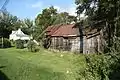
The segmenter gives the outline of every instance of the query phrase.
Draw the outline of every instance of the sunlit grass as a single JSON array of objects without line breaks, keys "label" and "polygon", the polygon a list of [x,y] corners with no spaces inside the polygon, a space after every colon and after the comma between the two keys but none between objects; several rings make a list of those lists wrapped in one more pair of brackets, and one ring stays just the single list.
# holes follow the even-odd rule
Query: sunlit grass
[{"label": "sunlit grass", "polygon": [[[7,75],[10,80],[73,80],[75,79],[74,72],[76,69],[74,60],[77,58],[77,55],[66,53],[55,53],[42,49],[40,49],[40,52],[34,53],[28,52],[27,49],[20,49],[10,48],[8,49],[0,49],[0,66],[5,66],[5,67],[0,69],[0,70]],[[84,58],[85,57],[81,56],[81,67],[84,66]]]}]

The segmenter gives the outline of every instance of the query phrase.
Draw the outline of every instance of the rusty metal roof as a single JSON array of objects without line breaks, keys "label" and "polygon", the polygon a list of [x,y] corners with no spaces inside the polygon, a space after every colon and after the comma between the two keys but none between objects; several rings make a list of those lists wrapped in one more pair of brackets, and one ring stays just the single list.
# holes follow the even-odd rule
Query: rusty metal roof
[{"label": "rusty metal roof", "polygon": [[49,26],[46,30],[47,35],[51,35],[50,36],[54,34],[54,32],[58,30],[59,29],[61,25],[60,24],[58,25]]},{"label": "rusty metal roof", "polygon": [[79,36],[79,28],[75,27],[74,28],[75,24],[65,24],[63,25],[59,25],[49,26],[46,30],[47,35],[54,36],[58,37],[57,36],[59,37],[60,36],[66,37],[71,36]]},{"label": "rusty metal roof", "polygon": [[101,31],[99,30],[98,32],[98,29],[96,29],[84,28],[82,31],[82,33],[80,33],[79,29],[80,31],[79,27],[81,27],[75,24],[60,24],[58,25],[49,26],[46,30],[46,35],[50,36],[59,37],[71,37],[69,36],[73,37],[80,36],[80,35],[84,36],[93,35],[99,32]]}]

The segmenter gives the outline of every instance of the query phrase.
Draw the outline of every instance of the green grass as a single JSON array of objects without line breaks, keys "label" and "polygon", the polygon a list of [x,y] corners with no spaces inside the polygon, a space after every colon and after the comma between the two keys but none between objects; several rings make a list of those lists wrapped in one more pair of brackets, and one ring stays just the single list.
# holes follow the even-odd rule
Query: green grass
[{"label": "green grass", "polygon": [[[42,49],[41,48],[40,52],[34,53],[29,52],[25,49],[20,49],[10,48],[8,49],[0,49],[0,74],[2,73],[6,74],[4,75],[10,79],[8,80],[73,80],[75,79],[75,75],[74,73],[77,68],[74,61],[77,57],[77,55],[71,54],[62,54],[65,56],[61,57],[59,56],[63,53],[55,53]],[[80,58],[81,64],[80,62],[81,68],[81,70],[84,66],[84,58],[82,55]],[[69,71],[69,73],[66,72]]]}]

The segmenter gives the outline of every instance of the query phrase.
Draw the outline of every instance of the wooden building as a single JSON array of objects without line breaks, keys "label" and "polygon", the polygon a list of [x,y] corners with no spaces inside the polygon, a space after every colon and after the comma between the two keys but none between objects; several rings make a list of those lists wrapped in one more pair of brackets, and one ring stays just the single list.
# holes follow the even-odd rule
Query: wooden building
[{"label": "wooden building", "polygon": [[69,51],[77,53],[93,53],[100,52],[104,49],[102,49],[103,45],[103,41],[102,34],[101,30],[95,29],[83,29],[82,27],[75,24],[66,24],[64,25],[56,25],[50,26],[45,30],[46,34],[46,40],[47,48],[55,49],[65,51]]}]

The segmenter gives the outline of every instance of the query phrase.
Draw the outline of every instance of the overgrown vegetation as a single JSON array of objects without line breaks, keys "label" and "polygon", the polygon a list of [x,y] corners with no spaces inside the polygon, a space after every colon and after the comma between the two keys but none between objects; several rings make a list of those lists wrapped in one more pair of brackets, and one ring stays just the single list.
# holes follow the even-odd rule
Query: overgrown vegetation
[{"label": "overgrown vegetation", "polygon": [[118,80],[120,79],[119,74],[120,76],[120,69],[119,71],[120,65],[120,53],[119,55],[120,51],[120,46],[119,48],[120,44],[120,40],[117,39],[116,41],[117,45],[113,44],[114,45],[111,49],[110,48],[111,52],[105,54],[97,55],[96,54],[92,55],[85,55],[86,61],[86,67],[83,71],[79,70],[75,71],[78,73],[79,76],[75,79],[80,80],[84,79],[87,80]]},{"label": "overgrown vegetation", "polygon": [[11,46],[11,41],[10,43],[9,39],[5,38],[1,39],[3,38],[0,38],[0,48],[10,48]]},{"label": "overgrown vegetation", "polygon": [[87,67],[86,68],[83,72],[79,71],[78,72],[80,76],[80,77],[76,79],[81,80],[81,79],[92,80],[119,80],[120,78],[118,75],[120,75],[120,69],[119,71],[120,65],[120,46],[119,42],[120,44],[119,36],[120,38],[119,31],[120,13],[120,0],[76,0],[77,8],[77,12],[78,16],[85,11],[85,13],[88,17],[85,19],[89,22],[83,26],[87,25],[91,28],[98,28],[103,30],[104,38],[106,42],[106,46],[107,50],[106,52],[99,55],[87,55],[86,58]]},{"label": "overgrown vegetation", "polygon": [[23,49],[24,47],[24,40],[21,40],[19,39],[15,41],[16,45],[16,48],[19,49]]},{"label": "overgrown vegetation", "polygon": [[[76,80],[120,80],[119,76],[120,74],[120,69],[119,71],[120,65],[120,39],[119,41],[120,33],[120,0],[75,0],[75,2],[77,6],[77,16],[79,19],[77,22],[81,22],[80,14],[84,12],[87,17],[85,20],[81,20],[83,21],[83,26],[87,26],[92,29],[96,28],[102,30],[104,35],[103,37],[104,37],[106,43],[107,51],[104,53],[97,55],[85,55],[85,61],[80,61],[79,59],[82,57],[75,57],[79,60],[78,61],[72,65],[77,63],[78,65],[75,67],[80,68],[79,71],[77,68],[76,72],[75,77],[76,75]],[[62,60],[57,53],[51,56],[51,53],[49,57],[48,53],[45,57],[41,54],[40,56],[35,54],[35,55],[31,54],[27,55],[28,52],[24,51],[17,51],[6,49],[8,50],[1,50],[0,59],[0,65],[4,66],[8,66],[2,70],[13,80],[37,80],[41,79],[48,80],[64,80],[64,75],[66,71],[67,70],[63,68],[66,68],[68,69],[67,73],[71,73],[69,71],[71,70],[68,63],[72,60],[73,57],[69,59],[65,59],[68,58],[64,56]],[[40,40],[40,39],[44,34],[44,30],[49,26],[57,24],[66,24],[70,23],[74,20],[76,22],[76,17],[74,16],[69,15],[67,12],[57,13],[57,11],[53,6],[42,10],[42,14],[38,14],[37,19],[36,17],[35,22],[36,26],[34,25],[32,20],[28,19],[21,20],[14,16],[8,13],[3,13],[0,17],[0,37],[4,37],[4,40],[0,39],[0,47],[3,46],[1,47],[7,48],[11,46],[11,42],[7,39],[12,31],[13,30],[17,30],[18,28],[22,28],[22,31],[27,34],[31,35],[32,34],[35,39]],[[36,52],[37,50],[35,43],[31,40],[28,44],[28,50],[32,52]],[[21,40],[17,40],[16,43],[16,48],[23,49],[24,47],[24,42]],[[70,74],[68,80],[73,80],[73,77],[72,79]],[[50,70],[43,67],[46,67],[48,68],[53,67]],[[82,68],[81,67],[84,63],[84,68],[80,69]],[[48,59],[49,60],[52,59],[49,63]],[[15,74],[11,74],[12,71]],[[23,55],[22,53],[27,53]],[[43,53],[46,53],[44,50]],[[80,63],[83,62],[82,64]],[[57,62],[57,67],[56,65]],[[47,77],[45,76],[48,75]]]},{"label": "overgrown vegetation", "polygon": [[39,47],[37,45],[34,41],[30,40],[27,45],[28,51],[32,52],[36,52],[39,51]]}]

